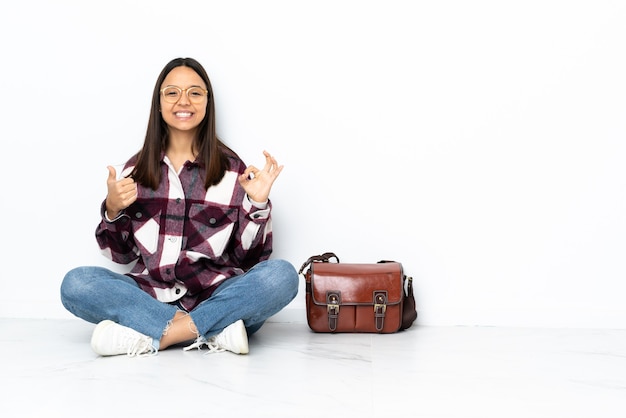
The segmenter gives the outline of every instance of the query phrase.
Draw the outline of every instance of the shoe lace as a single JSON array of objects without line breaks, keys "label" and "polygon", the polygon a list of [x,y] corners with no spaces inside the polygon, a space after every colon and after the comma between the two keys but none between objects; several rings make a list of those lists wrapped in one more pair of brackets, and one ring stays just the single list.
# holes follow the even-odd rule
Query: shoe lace
[{"label": "shoe lace", "polygon": [[203,346],[207,346],[208,350],[205,354],[209,354],[221,352],[225,351],[225,349],[221,347],[217,344],[215,336],[208,339],[200,335],[190,346],[184,347],[183,351],[188,351],[195,348],[201,351]]},{"label": "shoe lace", "polygon": [[156,355],[157,351],[152,345],[150,339],[146,338],[138,338],[133,342],[128,345],[127,354],[130,357],[140,357]]}]

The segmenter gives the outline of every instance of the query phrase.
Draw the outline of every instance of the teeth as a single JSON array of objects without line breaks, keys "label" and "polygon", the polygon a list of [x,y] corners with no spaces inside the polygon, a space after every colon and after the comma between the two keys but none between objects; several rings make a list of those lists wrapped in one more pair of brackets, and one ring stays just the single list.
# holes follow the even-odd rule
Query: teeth
[{"label": "teeth", "polygon": [[190,117],[192,114],[189,112],[178,112],[177,111],[176,116],[181,117]]}]

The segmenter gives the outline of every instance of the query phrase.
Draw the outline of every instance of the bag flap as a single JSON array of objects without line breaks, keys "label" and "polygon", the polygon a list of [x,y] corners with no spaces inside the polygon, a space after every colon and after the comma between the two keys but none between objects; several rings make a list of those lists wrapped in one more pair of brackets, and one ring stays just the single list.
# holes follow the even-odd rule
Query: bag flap
[{"label": "bag flap", "polygon": [[310,282],[312,299],[315,304],[326,305],[327,292],[338,291],[341,296],[340,305],[372,305],[375,291],[387,291],[387,305],[399,304],[403,297],[403,279],[402,264],[394,262],[371,264],[362,264],[315,262],[310,266]]}]

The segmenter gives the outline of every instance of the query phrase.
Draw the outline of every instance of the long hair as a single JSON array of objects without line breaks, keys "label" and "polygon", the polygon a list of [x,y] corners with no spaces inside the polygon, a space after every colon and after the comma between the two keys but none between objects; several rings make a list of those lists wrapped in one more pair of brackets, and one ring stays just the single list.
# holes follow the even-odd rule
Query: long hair
[{"label": "long hair", "polygon": [[195,71],[203,80],[208,91],[206,113],[198,128],[194,146],[198,151],[198,161],[206,167],[205,188],[218,184],[229,167],[228,155],[237,155],[217,137],[215,123],[215,107],[213,93],[209,78],[205,70],[199,62],[191,58],[177,58],[170,61],[162,70],[155,84],[147,130],[143,146],[137,154],[137,162],[130,176],[141,185],[156,190],[160,184],[161,176],[161,155],[167,149],[169,134],[168,127],[161,115],[160,108],[160,89],[165,78],[174,68],[182,66],[188,67]]}]

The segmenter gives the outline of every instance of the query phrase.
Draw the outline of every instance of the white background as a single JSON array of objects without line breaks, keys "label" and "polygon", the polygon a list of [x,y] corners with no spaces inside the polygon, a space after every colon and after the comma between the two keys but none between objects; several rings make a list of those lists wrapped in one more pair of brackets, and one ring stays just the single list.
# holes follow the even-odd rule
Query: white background
[{"label": "white background", "polygon": [[[275,257],[286,258],[298,268],[311,255],[333,250],[345,262],[401,261],[415,282],[420,324],[625,328],[626,174],[626,3],[617,0],[433,1],[106,1],[12,1],[2,2],[0,120],[2,128],[3,160],[0,218],[3,235],[0,315],[4,317],[70,318],[59,302],[59,285],[66,271],[78,265],[110,265],[98,250],[93,236],[106,190],[107,164],[122,164],[143,143],[153,85],[162,67],[172,58],[189,55],[202,62],[211,77],[217,104],[218,134],[250,164],[263,164],[262,149],[270,150],[286,167],[273,188]],[[303,286],[295,300],[278,317],[305,322]]]}]

